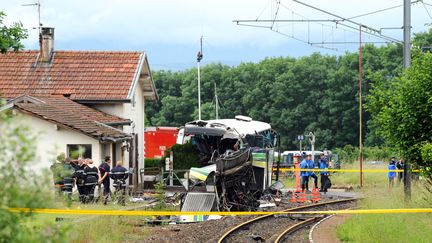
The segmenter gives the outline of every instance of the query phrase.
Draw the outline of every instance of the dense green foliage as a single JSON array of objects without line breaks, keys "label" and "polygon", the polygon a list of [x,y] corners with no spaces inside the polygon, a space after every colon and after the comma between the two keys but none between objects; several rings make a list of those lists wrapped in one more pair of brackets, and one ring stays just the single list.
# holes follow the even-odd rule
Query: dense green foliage
[{"label": "dense green foliage", "polygon": [[[171,150],[173,152],[174,168],[174,170],[180,170],[189,169],[192,167],[198,167],[200,166],[198,162],[199,160],[198,156],[198,152],[194,145],[193,146],[190,142],[185,144],[177,144],[173,145],[170,149],[167,150],[167,158],[168,156],[169,158]],[[163,165],[165,165],[165,157],[162,161]]]},{"label": "dense green foliage", "polygon": [[[363,147],[363,159],[366,161],[382,161],[387,162],[392,156],[396,156],[398,154],[390,148],[386,147]],[[346,145],[343,147],[334,149],[332,152],[338,155],[343,167],[343,163],[353,163],[359,160],[359,147],[355,147],[351,145]]]},{"label": "dense green foliage", "polygon": [[432,151],[432,88],[432,54],[428,52],[426,53],[417,53],[416,57],[413,61],[412,66],[404,72],[402,76],[385,82],[383,81],[376,83],[369,97],[369,103],[368,108],[374,115],[374,121],[378,126],[378,133],[397,149],[403,157],[426,169],[429,180],[432,184],[432,174],[430,170],[432,163],[431,157]]},{"label": "dense green foliage", "polygon": [[145,167],[148,168],[155,167],[159,167],[163,166],[162,160],[159,158],[146,158],[145,161]]},{"label": "dense green foliage", "polygon": [[425,176],[428,191],[432,194],[432,115],[432,55],[430,52],[430,46],[432,42],[432,29],[428,32],[420,33],[415,36],[413,42],[414,49],[412,66],[399,77],[388,79],[382,77],[378,77],[368,98],[368,102],[367,109],[373,116],[371,123],[375,124],[376,128],[375,132],[384,138],[386,142],[392,146],[415,167],[421,167]]},{"label": "dense green foliage", "polygon": [[24,26],[20,23],[15,23],[8,27],[8,26],[3,25],[3,20],[5,16],[6,16],[4,12],[0,11],[0,53],[5,53],[9,50],[12,49],[15,51],[19,50],[24,48],[24,47],[21,42],[21,40],[27,38],[27,30],[22,27]]},{"label": "dense green foliage", "polygon": [[[56,225],[50,224],[39,226],[32,226],[28,223],[33,219],[33,213],[17,213],[9,211],[9,208],[31,208],[29,209],[51,207],[54,205],[51,188],[52,182],[44,177],[35,175],[31,170],[31,166],[35,157],[36,147],[34,143],[35,138],[27,128],[12,124],[11,116],[4,111],[0,113],[0,184],[2,187],[0,191],[0,242],[64,242],[66,238],[66,230],[65,225]],[[0,98],[0,107],[2,103]]]},{"label": "dense green foliage", "polygon": [[[342,147],[347,144],[358,145],[359,110],[358,101],[358,54],[350,53],[337,57],[315,53],[310,56],[298,58],[280,57],[268,58],[258,63],[243,63],[235,67],[231,67],[220,64],[210,64],[202,68],[201,76],[202,84],[201,92],[202,96],[202,119],[211,119],[215,118],[213,98],[214,94],[214,84],[217,83],[218,95],[222,105],[219,113],[221,118],[231,118],[239,114],[250,116],[254,119],[268,122],[282,135],[282,145],[284,149],[298,149],[298,144],[296,140],[297,135],[312,132],[316,133],[318,149]],[[148,105],[146,110],[150,125],[181,126],[186,122],[197,119],[197,69],[191,69],[177,72],[169,71],[156,71],[153,76],[160,96],[160,101]],[[392,45],[377,47],[368,44],[364,49],[364,88],[366,96],[370,86],[372,77],[377,76],[389,78],[397,76],[401,69],[402,53],[400,46]],[[377,145],[383,141],[369,130],[369,126],[365,126],[364,133],[368,133],[367,141],[368,145]],[[369,120],[369,116],[365,114],[365,123]]]}]

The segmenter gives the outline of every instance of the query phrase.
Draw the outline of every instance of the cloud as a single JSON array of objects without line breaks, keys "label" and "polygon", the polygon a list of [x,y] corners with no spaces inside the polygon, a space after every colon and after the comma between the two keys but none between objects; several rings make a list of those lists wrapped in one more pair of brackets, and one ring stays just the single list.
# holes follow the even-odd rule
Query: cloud
[{"label": "cloud", "polygon": [[[212,53],[230,53],[233,59],[240,60],[240,57],[250,57],[254,60],[265,58],[267,49],[269,56],[279,52],[275,50],[290,50],[289,52],[281,51],[284,55],[305,55],[318,50],[295,40],[263,28],[254,28],[238,26],[231,20],[238,19],[269,19],[277,11],[280,19],[298,19],[303,17],[311,19],[331,19],[335,18],[289,0],[281,0],[283,5],[277,10],[276,0],[159,0],[155,1],[143,0],[42,0],[42,24],[56,28],[56,49],[149,49],[156,54],[166,55],[174,51],[182,54],[199,46],[199,38],[203,34],[205,47]],[[280,23],[273,26],[278,30],[290,36],[312,41],[339,41],[358,40],[357,30],[345,30],[340,27],[336,29],[333,24],[300,24]],[[304,2],[346,17],[401,4],[401,0],[370,0],[356,1],[334,0],[323,1],[315,0],[303,0]],[[9,0],[0,2],[0,8],[8,14],[6,22],[21,21],[27,29],[37,26],[37,16],[36,7],[22,7],[22,3],[30,3],[35,0]],[[361,18],[354,20],[376,28],[385,27],[402,27],[402,7],[390,11]],[[413,31],[425,30],[424,23],[431,21],[421,4],[412,5]],[[38,47],[37,30],[30,30],[30,36],[24,43],[30,50]],[[401,39],[402,30],[388,30],[386,34]],[[348,45],[340,49],[357,50],[357,45]],[[166,62],[170,62],[173,57],[166,56]],[[372,38],[365,36],[365,41]]]}]

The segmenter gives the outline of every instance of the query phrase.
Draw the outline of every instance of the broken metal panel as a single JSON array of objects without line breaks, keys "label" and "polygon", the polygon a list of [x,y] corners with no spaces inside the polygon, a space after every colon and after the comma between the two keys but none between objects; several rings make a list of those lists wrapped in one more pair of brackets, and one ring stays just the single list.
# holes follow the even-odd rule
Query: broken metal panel
[{"label": "broken metal panel", "polygon": [[235,151],[227,156],[221,156],[220,158],[216,159],[216,170],[221,173],[222,173],[227,170],[231,169],[235,167],[240,166],[244,163],[249,160],[251,150],[250,148],[246,148],[238,151]]},{"label": "broken metal panel", "polygon": [[216,199],[215,193],[204,193],[190,192],[186,194],[186,196],[183,205],[181,209],[182,212],[207,212],[212,211],[215,205],[215,197]]},{"label": "broken metal panel", "polygon": [[201,135],[214,136],[218,136],[222,137],[225,134],[226,130],[222,128],[211,128],[207,127],[191,126],[186,126],[184,129],[184,133],[187,134],[194,135],[198,134]]},{"label": "broken metal panel", "polygon": [[216,165],[214,164],[212,165],[211,165],[199,168],[195,167],[191,167],[189,173],[190,180],[191,179],[197,179],[201,181],[206,181],[208,177],[212,172],[216,171]]}]

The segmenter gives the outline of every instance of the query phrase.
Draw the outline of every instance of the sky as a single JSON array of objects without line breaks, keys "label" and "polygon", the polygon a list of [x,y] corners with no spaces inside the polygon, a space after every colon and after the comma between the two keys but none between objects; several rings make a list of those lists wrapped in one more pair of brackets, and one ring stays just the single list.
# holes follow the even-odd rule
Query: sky
[{"label": "sky", "polygon": [[[182,70],[196,66],[196,54],[200,47],[200,37],[203,36],[203,56],[202,65],[217,62],[232,66],[245,62],[257,62],[267,57],[282,56],[300,57],[316,52],[332,55],[340,55],[347,51],[356,51],[358,47],[359,33],[355,24],[350,24],[354,29],[331,22],[299,22],[295,23],[281,22],[273,24],[273,29],[242,26],[236,24],[233,20],[273,20],[276,13],[279,20],[309,20],[313,19],[332,20],[337,18],[305,6],[292,0],[120,0],[41,0],[41,24],[55,28],[55,50],[113,50],[146,51],[152,69]],[[304,3],[320,8],[342,17],[347,18],[403,4],[403,0],[299,0]],[[37,0],[0,0],[0,11],[4,11],[7,15],[4,23],[9,24],[20,21],[29,31],[29,37],[23,42],[27,49],[38,49],[38,41],[37,30],[32,28],[38,26],[38,15],[36,6],[21,6],[37,2]],[[403,8],[399,7],[390,10],[353,19],[352,20],[375,29],[386,28],[400,28],[398,29],[384,29],[381,33],[394,39],[402,40]],[[425,0],[412,5],[412,29],[414,33],[427,30],[432,18],[432,0]],[[363,33],[363,41],[376,42],[378,46],[385,40]],[[316,43],[331,42],[334,44],[325,44],[323,49],[304,42]],[[354,42],[347,44],[337,44],[333,42]],[[268,22],[260,24],[269,27],[272,23]]]}]

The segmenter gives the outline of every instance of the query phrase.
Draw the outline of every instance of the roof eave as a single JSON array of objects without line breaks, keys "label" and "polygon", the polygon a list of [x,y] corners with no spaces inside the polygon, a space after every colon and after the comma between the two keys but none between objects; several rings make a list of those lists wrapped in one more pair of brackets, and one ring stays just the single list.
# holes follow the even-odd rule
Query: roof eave
[{"label": "roof eave", "polygon": [[81,104],[105,104],[122,103],[131,103],[131,99],[71,99],[74,101]]},{"label": "roof eave", "polygon": [[[109,136],[95,136],[82,130],[61,123],[53,120],[51,119],[47,119],[42,116],[41,116],[30,111],[28,111],[20,107],[13,105],[12,107],[17,109],[24,113],[46,121],[54,124],[60,127],[62,127],[66,129],[70,129],[77,132],[85,135],[94,139],[102,142],[108,140],[114,142],[118,142],[122,141],[131,140],[132,138],[131,136],[127,134],[123,137],[118,138],[114,138]],[[111,127],[110,128],[114,130],[121,131],[121,130]],[[108,127],[110,126],[100,123],[98,123],[104,126]]]},{"label": "roof eave", "polygon": [[[142,53],[139,60],[137,69],[135,73],[131,87],[128,93],[128,98],[131,99],[134,94],[134,92],[141,80],[143,95],[146,100],[158,100],[158,96],[157,92],[152,76],[150,68],[147,57],[146,53]],[[144,65],[145,65],[145,69],[146,71],[147,77],[143,78],[141,78],[141,73],[142,75]],[[150,82],[148,83],[151,88],[151,90],[145,90],[144,87],[146,83],[144,82]]]},{"label": "roof eave", "polygon": [[131,125],[132,121],[128,120],[127,121],[115,122],[104,122],[105,125],[114,126],[118,126]]}]

